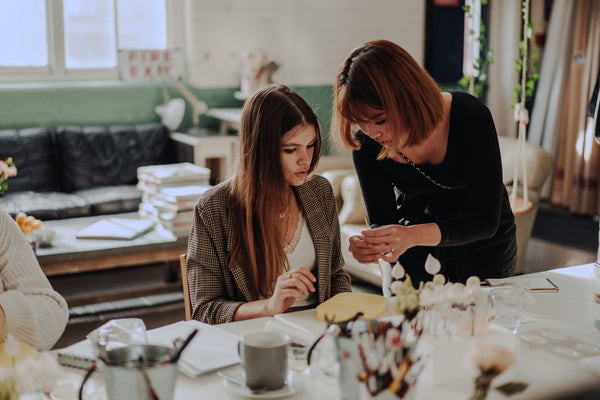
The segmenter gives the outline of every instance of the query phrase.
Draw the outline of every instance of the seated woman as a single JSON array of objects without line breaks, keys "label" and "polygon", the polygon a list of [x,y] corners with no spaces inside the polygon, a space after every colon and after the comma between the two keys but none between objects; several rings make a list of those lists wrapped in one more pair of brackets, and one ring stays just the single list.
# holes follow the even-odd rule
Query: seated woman
[{"label": "seated woman", "polygon": [[43,272],[29,243],[16,223],[6,211],[0,207],[0,333],[3,341],[9,333],[39,350],[50,349],[61,336],[66,326],[69,316],[67,304],[61,295],[54,291]]},{"label": "seated woman", "polygon": [[344,262],[341,254],[339,224],[333,191],[327,179],[317,175],[311,175],[321,155],[321,139],[318,119],[310,107],[301,97],[286,86],[274,85],[258,91],[246,101],[243,111],[240,132],[240,152],[237,170],[229,179],[206,192],[197,203],[188,244],[187,267],[190,288],[193,318],[213,324],[266,316],[315,306],[338,293],[351,290],[349,275],[343,269]]}]

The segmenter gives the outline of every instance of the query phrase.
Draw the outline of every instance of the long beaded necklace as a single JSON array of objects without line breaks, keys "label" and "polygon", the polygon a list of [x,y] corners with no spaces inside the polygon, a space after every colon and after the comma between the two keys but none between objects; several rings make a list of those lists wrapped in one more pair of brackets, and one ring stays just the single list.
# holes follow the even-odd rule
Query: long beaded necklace
[{"label": "long beaded necklace", "polygon": [[405,155],[399,150],[396,150],[397,154],[402,158],[413,168],[429,181],[436,186],[443,189],[449,190],[456,189],[456,187],[454,186],[450,186],[442,184],[438,182],[433,178],[431,177],[426,173],[417,165],[413,162]]}]

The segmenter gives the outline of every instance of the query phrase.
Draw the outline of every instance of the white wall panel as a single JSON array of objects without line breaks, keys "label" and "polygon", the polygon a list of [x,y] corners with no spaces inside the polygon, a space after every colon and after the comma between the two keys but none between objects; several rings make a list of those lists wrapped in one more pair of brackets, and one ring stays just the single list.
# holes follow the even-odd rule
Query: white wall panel
[{"label": "white wall panel", "polygon": [[420,63],[424,60],[425,0],[187,0],[185,9],[187,70],[190,82],[198,87],[237,87],[239,83],[239,53],[244,50],[262,50],[282,67],[273,75],[276,81],[292,85],[313,85],[332,84],[339,65],[352,49],[367,41],[382,38],[394,41],[407,49]]}]

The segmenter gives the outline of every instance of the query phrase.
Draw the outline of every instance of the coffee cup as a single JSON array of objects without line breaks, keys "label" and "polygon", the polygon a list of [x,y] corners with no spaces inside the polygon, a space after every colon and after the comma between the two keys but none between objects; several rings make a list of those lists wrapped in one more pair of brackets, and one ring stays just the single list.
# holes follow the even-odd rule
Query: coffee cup
[{"label": "coffee cup", "polygon": [[263,389],[270,390],[280,389],[285,385],[288,368],[288,353],[290,341],[290,337],[282,333],[270,331],[256,331],[244,335],[238,346],[238,350],[241,362],[245,375],[245,382],[248,387],[253,390]]}]

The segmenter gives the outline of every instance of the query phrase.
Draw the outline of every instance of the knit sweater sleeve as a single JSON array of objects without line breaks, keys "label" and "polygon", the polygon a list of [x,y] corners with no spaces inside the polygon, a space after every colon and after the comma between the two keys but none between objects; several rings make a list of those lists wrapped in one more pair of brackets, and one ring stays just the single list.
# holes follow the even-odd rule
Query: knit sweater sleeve
[{"label": "knit sweater sleeve", "polygon": [[0,208],[0,305],[6,314],[6,323],[2,336],[3,341],[9,332],[37,349],[42,350],[50,349],[62,335],[68,320],[68,307],[63,297],[53,289],[43,272],[29,244],[24,237],[16,223],[4,210]]}]

